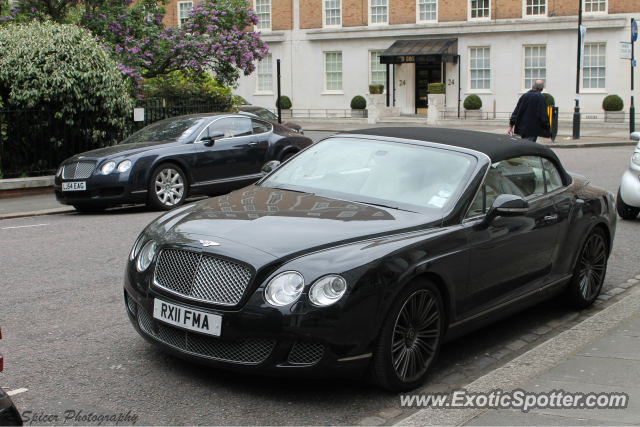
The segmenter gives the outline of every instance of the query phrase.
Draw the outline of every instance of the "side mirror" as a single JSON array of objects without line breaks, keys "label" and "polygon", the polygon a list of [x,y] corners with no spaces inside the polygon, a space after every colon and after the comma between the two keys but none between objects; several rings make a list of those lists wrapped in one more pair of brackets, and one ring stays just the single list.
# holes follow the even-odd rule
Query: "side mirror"
[{"label": "side mirror", "polygon": [[530,209],[528,202],[519,196],[508,194],[502,194],[496,198],[492,206],[487,213],[483,221],[476,225],[477,229],[487,229],[497,216],[509,217],[525,215]]},{"label": "side mirror", "polygon": [[204,145],[208,147],[214,146],[215,140],[224,138],[224,133],[220,131],[216,131],[218,132],[213,132],[209,134],[209,135],[205,140]]},{"label": "side mirror", "polygon": [[630,134],[630,140],[640,141],[640,132],[634,132]]},{"label": "side mirror", "polygon": [[263,165],[261,171],[263,175],[267,175],[268,174],[279,167],[280,165],[280,161],[274,160],[272,160]]}]

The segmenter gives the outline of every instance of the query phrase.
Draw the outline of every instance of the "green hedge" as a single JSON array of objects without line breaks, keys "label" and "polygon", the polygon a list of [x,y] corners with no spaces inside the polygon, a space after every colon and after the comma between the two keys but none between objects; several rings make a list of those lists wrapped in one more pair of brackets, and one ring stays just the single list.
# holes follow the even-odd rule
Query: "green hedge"
[{"label": "green hedge", "polygon": [[463,104],[465,110],[480,110],[482,107],[482,102],[479,96],[478,96],[474,94],[468,96],[465,100]]},{"label": "green hedge", "polygon": [[[282,97],[281,95],[282,103],[281,109],[291,109],[292,105],[292,103],[289,97],[283,95]],[[276,99],[276,109],[278,106],[278,102]]]},{"label": "green hedge", "polygon": [[369,85],[369,93],[372,94],[383,94],[384,90],[384,85],[376,84],[373,84]]},{"label": "green hedge", "polygon": [[553,96],[548,93],[543,93],[543,94],[545,97],[547,106],[555,106],[555,100]]},{"label": "green hedge", "polygon": [[445,94],[445,84],[441,83],[432,83],[428,85],[428,90],[429,94]]},{"label": "green hedge", "polygon": [[365,109],[367,104],[365,98],[359,95],[354,97],[351,101],[350,105],[351,109],[355,109],[360,110]]},{"label": "green hedge", "polygon": [[622,99],[617,95],[610,95],[605,97],[602,104],[603,111],[613,112],[622,111],[624,107],[624,103]]}]

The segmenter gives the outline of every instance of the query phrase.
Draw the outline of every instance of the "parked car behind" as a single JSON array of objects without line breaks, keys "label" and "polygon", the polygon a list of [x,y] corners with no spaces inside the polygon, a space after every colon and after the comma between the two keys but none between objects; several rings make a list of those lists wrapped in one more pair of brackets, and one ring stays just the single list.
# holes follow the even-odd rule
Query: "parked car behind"
[{"label": "parked car behind", "polygon": [[631,158],[629,168],[623,175],[618,192],[616,205],[619,216],[623,219],[628,220],[632,220],[636,218],[640,212],[640,132],[635,132],[630,135],[631,140],[639,141]]},{"label": "parked car behind", "polygon": [[[240,112],[250,114],[270,121],[273,123],[278,123],[278,119],[276,115],[269,110],[265,108],[251,105],[247,106],[243,105],[239,109]],[[282,124],[282,125],[300,134],[304,134],[303,130],[301,126],[295,123],[291,122],[286,122]]]},{"label": "parked car behind", "polygon": [[93,211],[116,205],[145,202],[151,209],[168,210],[183,204],[190,195],[205,195],[229,191],[257,181],[261,176],[261,168],[267,162],[273,160],[283,161],[312,144],[312,140],[292,131],[288,128],[259,118],[238,114],[221,113],[217,114],[198,114],[176,117],[154,123],[137,132],[117,145],[79,154],[63,162],[57,171],[54,182],[55,196],[60,203],[73,206],[80,211]]}]

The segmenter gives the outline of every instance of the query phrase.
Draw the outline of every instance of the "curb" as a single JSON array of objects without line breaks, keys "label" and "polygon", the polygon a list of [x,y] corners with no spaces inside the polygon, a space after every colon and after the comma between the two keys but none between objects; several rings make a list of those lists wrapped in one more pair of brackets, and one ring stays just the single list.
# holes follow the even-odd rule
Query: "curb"
[{"label": "curb", "polygon": [[614,142],[606,143],[608,142],[594,143],[580,143],[562,144],[558,144],[553,142],[549,143],[545,143],[541,144],[551,148],[588,148],[605,147],[628,146],[634,146],[638,144],[632,140],[628,142]]},{"label": "curb", "polygon": [[[481,377],[464,387],[467,391],[478,392],[489,392],[497,388],[507,391],[511,391],[522,386],[573,356],[578,351],[605,335],[611,329],[640,312],[640,292],[634,292],[612,305],[595,314],[572,328],[543,343],[514,359],[507,364]],[[425,408],[409,416],[395,425],[406,426],[463,425],[487,409],[441,409]]]},{"label": "curb", "polygon": [[9,219],[29,217],[49,215],[62,214],[76,212],[75,208],[63,207],[58,208],[42,210],[23,212],[10,213],[6,214],[0,214],[0,220]]}]

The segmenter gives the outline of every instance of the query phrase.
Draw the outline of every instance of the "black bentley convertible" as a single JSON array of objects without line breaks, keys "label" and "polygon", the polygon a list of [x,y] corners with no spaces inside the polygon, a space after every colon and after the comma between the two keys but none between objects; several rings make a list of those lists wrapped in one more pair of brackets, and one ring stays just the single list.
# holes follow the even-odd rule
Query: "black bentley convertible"
[{"label": "black bentley convertible", "polygon": [[615,233],[616,217],[614,195],[590,184],[586,177],[567,173],[553,151],[541,145],[515,138],[468,131],[416,128],[382,128],[335,135],[310,147],[283,165],[268,163],[271,172],[254,185],[164,214],[146,227],[133,246],[125,274],[124,299],[129,318],[140,335],[162,349],[190,361],[247,372],[298,377],[344,376],[368,378],[372,383],[392,391],[412,390],[423,382],[443,343],[556,295],[578,308],[592,304],[601,290]]},{"label": "black bentley convertible", "polygon": [[286,127],[260,118],[237,114],[197,114],[166,119],[149,125],[115,146],[95,150],[79,154],[63,162],[58,169],[54,182],[55,196],[60,203],[73,206],[80,211],[95,211],[110,206],[132,203],[146,203],[149,207],[159,210],[168,210],[181,205],[188,196],[226,192],[247,185],[262,177],[261,170],[264,163],[273,160],[285,161],[301,150],[311,145],[313,141]]}]

